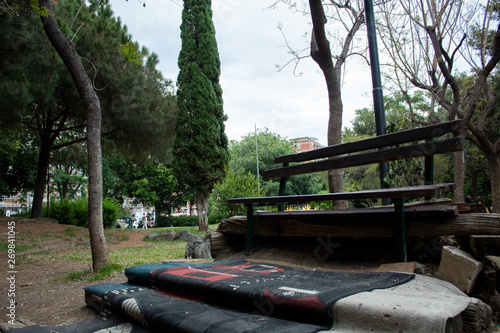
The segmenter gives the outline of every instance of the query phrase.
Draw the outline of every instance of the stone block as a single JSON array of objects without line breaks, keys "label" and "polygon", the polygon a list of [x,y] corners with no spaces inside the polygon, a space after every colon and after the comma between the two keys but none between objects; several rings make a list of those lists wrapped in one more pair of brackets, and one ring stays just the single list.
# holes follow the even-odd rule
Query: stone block
[{"label": "stone block", "polygon": [[450,282],[465,293],[469,295],[472,291],[477,278],[483,267],[483,264],[467,253],[457,248],[450,246],[443,246],[440,265],[435,275],[438,278]]}]

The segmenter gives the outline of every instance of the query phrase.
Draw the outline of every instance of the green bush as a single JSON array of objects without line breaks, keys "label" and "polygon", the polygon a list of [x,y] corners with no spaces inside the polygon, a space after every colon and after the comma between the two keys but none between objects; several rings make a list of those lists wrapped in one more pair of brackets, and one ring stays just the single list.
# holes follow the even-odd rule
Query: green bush
[{"label": "green bush", "polygon": [[209,214],[208,219],[208,221],[209,225],[216,224],[218,225],[221,221],[222,220],[230,217],[230,215],[226,213],[218,212],[219,213],[215,213]]},{"label": "green bush", "polygon": [[112,227],[115,222],[121,217],[121,206],[116,200],[112,199],[104,199],[103,202],[103,218],[104,228],[108,228]]},{"label": "green bush", "polygon": [[155,222],[155,226],[160,227],[169,227],[174,226],[172,227],[194,226],[198,226],[198,219],[197,215],[181,215],[179,216],[163,216],[157,217]]},{"label": "green bush", "polygon": [[11,217],[26,218],[30,218],[31,216],[31,210],[18,213],[20,212],[11,212]]},{"label": "green bush", "polygon": [[[73,200],[66,199],[56,200],[50,200],[50,217],[56,219],[62,224],[66,224],[84,227],[88,227],[88,202],[87,198],[80,198]],[[120,205],[115,200],[107,199],[103,199],[103,223],[105,228],[108,228],[112,226],[120,216]]]},{"label": "green bush", "polygon": [[[198,227],[198,215],[181,215],[179,216],[161,216],[156,218],[155,225],[157,227],[182,227],[191,226]],[[211,224],[219,224],[221,220],[228,217],[227,214],[221,213],[216,214],[210,214],[208,217],[208,222],[211,226]]]},{"label": "green bush", "polygon": [[59,221],[60,223],[78,226],[83,226],[84,223],[88,223],[86,218],[84,221],[77,219],[75,209],[78,204],[78,200],[72,201],[68,199],[62,199],[57,201],[51,198],[50,203],[50,217],[55,219]]},{"label": "green bush", "polygon": [[75,216],[75,218],[78,222],[77,226],[88,227],[88,199],[87,197],[85,198],[79,198],[75,200],[74,199],[74,204],[73,208]]}]

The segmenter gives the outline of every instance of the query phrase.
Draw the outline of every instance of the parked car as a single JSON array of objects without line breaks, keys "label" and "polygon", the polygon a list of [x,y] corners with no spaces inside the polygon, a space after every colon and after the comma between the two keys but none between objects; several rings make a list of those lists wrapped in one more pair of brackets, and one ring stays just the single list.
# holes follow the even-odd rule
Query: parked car
[{"label": "parked car", "polygon": [[113,226],[113,228],[128,228],[129,226],[129,225],[124,219],[121,219],[117,220]]}]

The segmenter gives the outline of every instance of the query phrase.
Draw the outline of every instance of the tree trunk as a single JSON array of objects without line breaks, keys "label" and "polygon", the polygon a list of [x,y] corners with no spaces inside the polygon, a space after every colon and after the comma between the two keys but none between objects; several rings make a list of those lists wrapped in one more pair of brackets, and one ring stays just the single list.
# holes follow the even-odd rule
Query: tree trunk
[{"label": "tree trunk", "polygon": [[197,209],[198,217],[199,230],[200,232],[204,232],[208,231],[208,211],[207,213],[208,205],[208,195],[202,191],[200,190],[196,190]]},{"label": "tree trunk", "polygon": [[89,231],[94,271],[110,263],[107,250],[103,227],[102,212],[102,164],[101,141],[101,115],[99,99],[74,47],[73,43],[64,36],[57,23],[53,9],[51,0],[39,0],[39,5],[48,9],[50,16],[41,16],[42,24],[47,36],[54,48],[58,53],[68,69],[79,93],[83,104],[87,112],[87,150],[88,154],[89,180]]},{"label": "tree trunk", "polygon": [[490,172],[491,184],[492,206],[492,211],[498,215],[500,212],[500,159],[498,155],[493,153],[491,154],[485,154],[488,161]]},{"label": "tree trunk", "polygon": [[[329,112],[328,135],[328,145],[340,144],[342,140],[342,124],[343,106],[341,94],[341,77],[340,68],[333,68],[328,74],[325,72],[325,77],[327,84],[329,94]],[[344,192],[343,175],[343,169],[337,169],[328,171],[329,189],[331,193],[335,193]],[[333,203],[333,209],[345,209],[349,207],[346,200],[335,200]]]},{"label": "tree trunk", "polygon": [[[155,203],[155,222],[156,224],[156,220],[159,216],[163,216],[161,214],[163,213],[161,207],[159,203]],[[170,215],[170,213],[169,212],[173,209],[169,208],[168,209],[168,215]]]},{"label": "tree trunk", "polygon": [[[343,57],[339,57],[335,66],[333,64],[332,56],[329,43],[327,39],[324,26],[326,21],[323,5],[321,0],[310,0],[309,2],[313,27],[313,31],[311,41],[311,56],[320,67],[324,75],[327,86],[329,102],[328,145],[341,143],[342,118],[343,106],[341,96],[341,69],[344,62]],[[328,172],[329,188],[330,192],[344,192],[342,170],[332,170]],[[333,201],[334,209],[340,209],[347,208],[347,202],[343,200]],[[349,43],[346,38],[346,43]]]},{"label": "tree trunk", "polygon": [[43,142],[44,140],[42,138],[42,143],[40,148],[37,166],[37,175],[34,192],[32,205],[31,218],[37,218],[41,217],[42,212],[43,200],[47,176],[47,171],[49,166],[50,156],[50,148]]}]

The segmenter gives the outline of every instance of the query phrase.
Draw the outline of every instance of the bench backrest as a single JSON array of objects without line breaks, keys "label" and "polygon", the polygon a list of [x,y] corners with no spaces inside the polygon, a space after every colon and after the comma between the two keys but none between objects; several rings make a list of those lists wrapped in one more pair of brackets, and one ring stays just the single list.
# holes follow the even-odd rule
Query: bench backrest
[{"label": "bench backrest", "polygon": [[[435,141],[431,141],[447,133],[459,131],[463,126],[462,119],[449,122],[431,125],[420,128],[383,135],[368,139],[334,145],[310,151],[276,157],[274,163],[283,163],[283,167],[264,171],[263,179],[270,179],[295,175],[370,164],[413,158],[463,150],[464,140],[461,136]],[[423,140],[427,142],[394,148],[384,148]],[[288,166],[291,162],[308,162],[300,164]],[[382,150],[359,153],[377,148]],[[350,153],[358,153],[354,155],[342,156]]]}]

